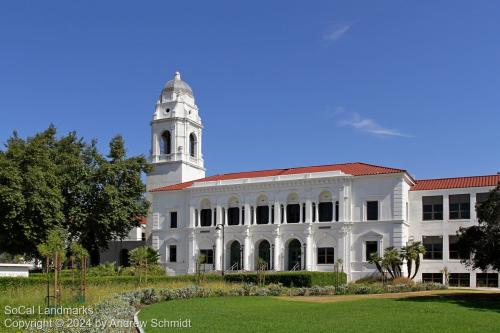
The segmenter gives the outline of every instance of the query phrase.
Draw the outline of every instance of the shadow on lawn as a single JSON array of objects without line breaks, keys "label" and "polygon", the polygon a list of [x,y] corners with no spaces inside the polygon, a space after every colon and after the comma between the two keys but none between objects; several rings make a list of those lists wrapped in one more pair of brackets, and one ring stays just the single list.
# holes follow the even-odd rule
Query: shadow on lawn
[{"label": "shadow on lawn", "polygon": [[416,296],[398,299],[398,301],[407,302],[430,302],[437,303],[435,302],[456,304],[462,306],[472,309],[483,311],[490,311],[500,313],[500,293],[454,293],[452,294],[441,294],[429,296]]}]

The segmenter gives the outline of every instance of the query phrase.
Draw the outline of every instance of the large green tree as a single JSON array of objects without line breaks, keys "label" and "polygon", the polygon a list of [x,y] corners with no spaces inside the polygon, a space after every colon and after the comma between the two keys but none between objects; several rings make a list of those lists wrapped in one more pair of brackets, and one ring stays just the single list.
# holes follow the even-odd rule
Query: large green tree
[{"label": "large green tree", "polygon": [[133,226],[138,226],[138,217],[147,215],[148,205],[144,197],[145,187],[140,176],[150,169],[144,156],[127,157],[124,142],[122,136],[117,136],[111,140],[109,153],[106,157],[98,151],[95,141],[87,143],[73,132],[58,139],[54,125],[46,130],[25,140],[20,138],[16,133],[8,140],[4,151],[0,151],[0,222],[0,252],[37,256],[37,245],[45,241],[49,230],[55,227],[62,227],[68,231],[70,237],[83,245],[95,258],[100,249],[106,248],[110,240],[125,237]]},{"label": "large green tree", "polygon": [[460,258],[466,258],[462,260],[466,265],[484,270],[491,268],[495,270],[500,270],[500,183],[496,188],[490,191],[488,198],[485,202],[479,203],[476,206],[478,221],[478,225],[472,226],[467,228],[461,227],[458,233],[458,245]]}]

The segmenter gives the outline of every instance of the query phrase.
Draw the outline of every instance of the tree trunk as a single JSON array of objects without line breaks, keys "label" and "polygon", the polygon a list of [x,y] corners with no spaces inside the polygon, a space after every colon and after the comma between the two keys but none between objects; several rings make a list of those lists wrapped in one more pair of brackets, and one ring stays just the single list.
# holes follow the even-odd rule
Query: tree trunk
[{"label": "tree trunk", "polygon": [[420,255],[416,258],[415,263],[415,271],[412,277],[410,278],[413,280],[417,274],[419,269],[420,263]]}]

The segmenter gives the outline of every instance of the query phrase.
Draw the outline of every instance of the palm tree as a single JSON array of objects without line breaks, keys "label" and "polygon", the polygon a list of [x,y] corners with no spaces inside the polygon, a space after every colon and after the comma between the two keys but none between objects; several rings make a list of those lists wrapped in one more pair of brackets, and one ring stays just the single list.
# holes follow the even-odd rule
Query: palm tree
[{"label": "palm tree", "polygon": [[[374,253],[370,256],[369,262],[376,265],[377,270],[385,277],[385,271],[387,271],[392,279],[403,276],[401,267],[404,261],[406,260],[408,271],[408,278],[413,279],[416,275],[420,266],[420,255],[425,253],[425,247],[419,242],[409,241],[406,246],[403,246],[400,251],[394,247],[385,248],[383,257],[378,256],[378,254]],[[412,276],[413,262],[415,262],[415,269]]]},{"label": "palm tree", "polygon": [[[406,246],[402,247],[401,251],[402,259],[407,261],[408,274],[408,278],[414,279],[419,270],[420,264],[420,255],[425,253],[426,249],[421,242],[417,242],[410,240]],[[415,270],[412,275],[413,262],[415,262]]]}]

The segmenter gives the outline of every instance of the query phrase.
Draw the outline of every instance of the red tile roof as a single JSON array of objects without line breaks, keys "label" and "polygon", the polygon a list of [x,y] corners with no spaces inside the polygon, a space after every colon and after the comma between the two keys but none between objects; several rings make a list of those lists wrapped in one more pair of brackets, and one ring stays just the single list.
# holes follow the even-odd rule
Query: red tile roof
[{"label": "red tile roof", "polygon": [[284,175],[300,174],[321,172],[334,171],[338,171],[355,176],[400,173],[406,173],[406,170],[386,167],[369,164],[365,163],[357,162],[355,163],[335,164],[329,165],[302,167],[283,169],[264,170],[258,171],[233,173],[216,175],[188,182],[152,189],[150,192],[181,190],[188,188],[195,183],[204,182],[223,180],[229,180],[262,177],[266,177]]},{"label": "red tile roof", "polygon": [[143,225],[147,225],[147,218],[143,216],[144,217],[139,217],[138,220],[139,224]]},{"label": "red tile roof", "polygon": [[411,189],[412,191],[425,190],[449,189],[456,188],[482,187],[491,186],[496,186],[500,181],[500,175],[495,175],[476,176],[468,177],[463,177],[451,178],[437,179],[417,180],[415,185]]}]

